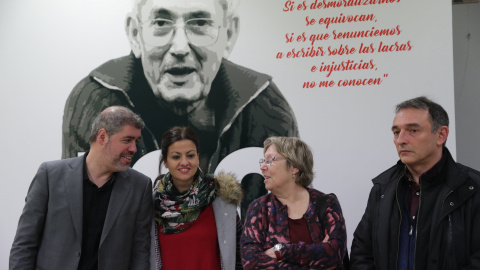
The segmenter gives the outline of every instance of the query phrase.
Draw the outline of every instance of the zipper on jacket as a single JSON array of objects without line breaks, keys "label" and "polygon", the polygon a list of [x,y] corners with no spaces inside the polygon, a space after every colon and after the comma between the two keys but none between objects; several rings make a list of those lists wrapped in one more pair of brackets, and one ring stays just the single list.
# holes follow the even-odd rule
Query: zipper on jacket
[{"label": "zipper on jacket", "polygon": [[[454,252],[453,247],[453,227],[452,223],[451,214],[449,214],[448,217],[448,222],[449,220],[448,226],[448,230],[447,245],[446,250],[451,253],[452,257]],[[450,267],[453,267],[454,262],[456,261],[456,257],[453,257],[453,260],[450,260],[449,263],[444,264],[447,265]]]},{"label": "zipper on jacket", "polygon": [[[421,199],[422,189],[420,183],[420,178],[419,180],[419,184],[420,188],[419,193],[419,204],[417,212],[417,220],[416,224],[417,224],[415,231],[415,239],[414,256],[414,263],[413,270],[415,270],[415,262],[416,248],[418,231],[419,221],[419,216],[421,205]],[[448,197],[453,191],[450,191],[445,197],[442,204],[442,210],[446,200]],[[449,217],[450,219],[450,216]]]},{"label": "zipper on jacket", "polygon": [[401,180],[405,175],[406,169],[407,169],[405,165],[403,173],[398,180],[395,192],[396,200],[400,215],[400,222],[398,225],[397,245],[397,251],[396,258],[395,269],[398,269],[398,263],[399,247],[400,239],[401,225],[403,218],[403,216],[400,204],[398,200],[398,187]]},{"label": "zipper on jacket", "polygon": [[[453,230],[451,218],[451,214],[449,214],[448,217],[448,227],[447,246],[447,252],[452,248],[453,242]],[[453,190],[450,190],[445,197],[442,203],[441,212],[449,195],[453,193]]]},{"label": "zipper on jacket", "polygon": [[416,215],[416,219],[415,236],[414,250],[413,257],[413,270],[415,270],[415,264],[416,248],[418,232],[419,222],[419,217],[421,206],[421,202],[422,188],[420,184],[420,178],[419,181],[419,203]]}]

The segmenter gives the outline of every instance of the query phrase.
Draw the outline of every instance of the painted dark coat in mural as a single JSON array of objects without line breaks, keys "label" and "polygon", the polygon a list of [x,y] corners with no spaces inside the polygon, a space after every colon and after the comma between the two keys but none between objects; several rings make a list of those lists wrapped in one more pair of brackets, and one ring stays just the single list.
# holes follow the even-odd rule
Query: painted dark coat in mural
[{"label": "painted dark coat in mural", "polygon": [[162,134],[172,126],[189,126],[194,128],[199,138],[201,168],[207,172],[214,172],[220,161],[234,151],[248,147],[263,147],[263,141],[270,136],[299,136],[297,124],[294,113],[286,100],[269,76],[235,64],[223,58],[221,66],[212,84],[211,90],[207,98],[207,105],[214,110],[214,128],[205,128],[201,122],[192,122],[187,115],[178,115],[164,106],[153,93],[145,77],[141,62],[132,55],[108,61],[93,71],[76,85],[66,102],[63,120],[62,158],[74,157],[89,149],[89,134],[94,117],[108,106],[119,105],[127,107],[140,115],[147,125],[142,131],[142,138],[138,144],[138,150],[131,165],[144,155],[159,148]]}]

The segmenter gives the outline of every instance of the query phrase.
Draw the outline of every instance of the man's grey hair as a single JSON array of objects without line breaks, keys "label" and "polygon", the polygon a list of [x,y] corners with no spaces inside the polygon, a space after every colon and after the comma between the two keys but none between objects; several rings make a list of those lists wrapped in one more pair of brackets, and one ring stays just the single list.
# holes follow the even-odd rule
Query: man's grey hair
[{"label": "man's grey hair", "polygon": [[121,131],[123,127],[129,125],[134,127],[138,129],[142,129],[145,125],[144,121],[142,120],[140,116],[136,114],[128,108],[121,106],[111,106],[102,111],[94,120],[92,124],[90,139],[91,144],[95,142],[97,137],[98,133],[101,129],[105,129],[106,133],[111,136]]},{"label": "man's grey hair", "polygon": [[397,113],[403,109],[408,109],[412,108],[426,110],[429,114],[432,125],[432,133],[435,133],[440,127],[445,126],[449,127],[449,118],[447,113],[442,106],[436,103],[424,96],[420,96],[403,102],[397,105],[396,106],[395,113]]},{"label": "man's grey hair", "polygon": [[[237,11],[240,1],[241,0],[218,0],[220,3],[222,7],[225,12],[225,18],[231,19],[232,18],[238,16]],[[133,5],[132,14],[136,16],[138,19],[140,14],[139,14],[141,7],[148,0],[133,0]],[[197,1],[203,1],[201,0],[188,0],[192,2]]]}]

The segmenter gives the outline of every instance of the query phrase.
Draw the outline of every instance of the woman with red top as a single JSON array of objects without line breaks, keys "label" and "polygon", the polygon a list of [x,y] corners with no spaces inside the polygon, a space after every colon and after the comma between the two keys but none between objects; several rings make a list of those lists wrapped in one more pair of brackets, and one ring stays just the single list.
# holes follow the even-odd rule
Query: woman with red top
[{"label": "woman with red top", "polygon": [[187,127],[173,127],[163,135],[161,148],[162,154],[162,161],[169,172],[159,178],[154,187],[154,225],[152,229],[151,270],[204,269],[212,270],[229,269],[241,269],[241,265],[239,253],[239,239],[242,228],[237,212],[237,206],[241,199],[242,194],[240,185],[233,176],[225,174],[214,175],[204,175],[199,168],[198,140],[193,130]]},{"label": "woman with red top", "polygon": [[325,194],[317,190],[308,187],[312,182],[314,175],[313,170],[313,156],[309,147],[301,139],[290,137],[270,137],[264,141],[264,159],[260,160],[260,168],[264,177],[265,188],[272,192],[251,202],[245,218],[244,230],[241,239],[242,262],[244,269],[345,269],[344,258],[346,259],[346,232],[345,223],[339,202],[334,194]]}]

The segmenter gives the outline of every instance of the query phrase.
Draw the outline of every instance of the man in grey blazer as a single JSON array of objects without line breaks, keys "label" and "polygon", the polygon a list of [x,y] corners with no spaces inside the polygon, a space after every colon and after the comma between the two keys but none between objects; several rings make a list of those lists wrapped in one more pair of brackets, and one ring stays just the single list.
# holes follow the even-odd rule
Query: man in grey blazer
[{"label": "man in grey blazer", "polygon": [[41,165],[30,186],[10,254],[9,269],[16,269],[129,269],[149,269],[150,228],[152,220],[153,206],[151,193],[152,185],[149,178],[129,167],[131,160],[137,149],[136,144],[140,138],[144,122],[140,117],[125,107],[113,106],[102,111],[93,122],[90,140],[90,150],[82,156],[58,161],[46,162]]}]

